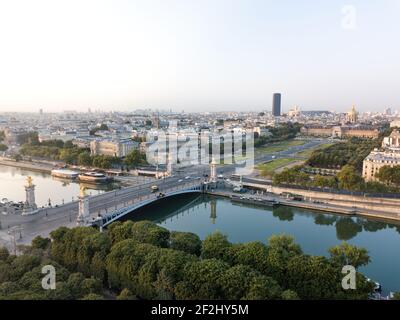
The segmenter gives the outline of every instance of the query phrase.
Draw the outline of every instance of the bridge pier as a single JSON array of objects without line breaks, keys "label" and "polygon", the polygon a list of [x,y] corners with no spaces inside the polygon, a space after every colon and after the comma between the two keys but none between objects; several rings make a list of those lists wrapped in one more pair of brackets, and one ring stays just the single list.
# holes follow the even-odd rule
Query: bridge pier
[{"label": "bridge pier", "polygon": [[82,225],[84,225],[85,221],[89,216],[90,215],[89,208],[89,200],[88,196],[85,195],[85,188],[83,187],[81,187],[79,199],[79,211],[77,220],[77,224],[81,226]]}]

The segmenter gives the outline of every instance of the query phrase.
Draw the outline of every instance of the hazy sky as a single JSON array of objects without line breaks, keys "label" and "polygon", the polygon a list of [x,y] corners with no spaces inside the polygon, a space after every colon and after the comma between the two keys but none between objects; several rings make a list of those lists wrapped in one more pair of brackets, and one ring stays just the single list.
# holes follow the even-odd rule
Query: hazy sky
[{"label": "hazy sky", "polygon": [[400,0],[328,0],[270,0],[64,0],[0,0],[0,111],[36,111],[40,108],[49,111],[69,109],[84,110],[91,108],[130,110],[143,107],[191,111],[206,110],[259,110],[271,107],[273,91],[283,92],[283,106],[286,110],[296,104],[308,109],[348,110],[353,103],[361,110],[381,110],[386,107],[400,108]]}]

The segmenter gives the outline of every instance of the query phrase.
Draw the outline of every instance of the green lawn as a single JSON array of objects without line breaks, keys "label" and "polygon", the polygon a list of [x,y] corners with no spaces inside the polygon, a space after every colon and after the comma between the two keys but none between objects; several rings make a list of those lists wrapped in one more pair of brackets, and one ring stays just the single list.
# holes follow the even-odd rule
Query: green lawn
[{"label": "green lawn", "polygon": [[264,175],[271,175],[275,172],[274,171],[280,168],[299,161],[297,160],[299,159],[287,158],[281,158],[279,159],[273,160],[256,166],[256,169],[262,171],[263,176]]},{"label": "green lawn", "polygon": [[313,148],[308,149],[297,153],[296,156],[303,157],[308,159],[314,151],[321,150],[325,149],[333,145],[335,143],[325,143],[327,144],[322,144],[317,146]]},{"label": "green lawn", "polygon": [[285,141],[268,145],[266,146],[260,147],[256,149],[256,153],[260,154],[273,153],[287,150],[291,147],[304,145],[308,141],[296,140],[287,140],[289,141]]}]

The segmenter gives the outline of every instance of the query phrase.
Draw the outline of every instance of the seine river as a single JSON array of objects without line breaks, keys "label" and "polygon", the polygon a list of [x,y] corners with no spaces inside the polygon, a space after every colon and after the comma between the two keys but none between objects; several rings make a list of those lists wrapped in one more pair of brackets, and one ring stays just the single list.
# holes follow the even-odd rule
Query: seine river
[{"label": "seine river", "polygon": [[[228,199],[205,197],[187,197],[183,198],[177,198],[153,205],[131,215],[130,219],[145,219],[154,221],[171,230],[194,232],[204,239],[207,235],[217,230],[227,235],[231,242],[266,241],[272,234],[285,234],[292,235],[301,246],[305,253],[316,255],[327,255],[327,249],[344,241],[368,249],[372,262],[366,267],[361,270],[365,275],[381,283],[385,293],[392,291],[400,291],[400,224],[391,224],[359,218],[353,218],[331,214],[324,214],[295,208],[281,207],[273,209],[240,205],[232,203]],[[79,184],[74,182],[55,180],[50,175],[22,170],[0,165],[0,198],[7,198],[14,201],[23,201],[25,197],[24,185],[28,175],[32,176],[36,189],[36,201],[39,206],[46,205],[50,197],[53,205],[62,203],[62,201],[71,201],[73,195],[75,200],[79,193]],[[96,194],[105,190],[96,190],[88,186],[87,194]],[[102,189],[113,189],[112,184]]]},{"label": "seine river", "polygon": [[132,214],[129,218],[134,220],[145,219],[151,220],[171,230],[184,231],[196,233],[202,238],[217,230],[227,235],[231,242],[267,241],[272,234],[283,234],[292,235],[305,253],[315,255],[328,255],[327,249],[346,241],[351,244],[366,248],[369,252],[372,262],[366,267],[359,270],[368,277],[382,284],[384,293],[388,294],[391,291],[400,291],[400,225],[391,224],[359,218],[348,217],[332,214],[324,214],[301,209],[285,207],[279,207],[273,209],[236,204],[227,199],[202,196],[190,198],[170,200],[148,207],[143,211]]},{"label": "seine river", "polygon": [[[76,200],[80,191],[80,184],[69,180],[64,180],[53,178],[51,175],[44,173],[28,171],[17,168],[0,165],[0,200],[4,198],[17,202],[21,201],[25,201],[25,191],[24,186],[29,175],[33,178],[33,182],[36,186],[35,193],[36,202],[38,206],[44,206],[48,204],[48,200],[50,199],[52,205],[61,204],[63,200],[66,202],[72,201],[72,196]],[[97,194],[113,188],[113,184],[109,185],[99,186],[87,185],[87,194]]]}]

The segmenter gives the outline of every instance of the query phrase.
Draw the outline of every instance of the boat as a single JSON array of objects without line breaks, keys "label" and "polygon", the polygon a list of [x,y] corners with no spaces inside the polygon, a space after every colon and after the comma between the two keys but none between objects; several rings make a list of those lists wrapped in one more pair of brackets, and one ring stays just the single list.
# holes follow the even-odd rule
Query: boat
[{"label": "boat", "polygon": [[51,175],[54,177],[60,178],[75,179],[77,178],[79,174],[78,172],[66,169],[55,169],[51,171]]},{"label": "boat", "polygon": [[278,204],[279,203],[271,199],[272,200],[267,199],[255,198],[243,196],[235,195],[231,195],[230,197],[231,201],[236,202],[244,203],[254,205],[258,205],[272,207]]},{"label": "boat", "polygon": [[107,182],[111,180],[111,178],[102,173],[94,172],[85,172],[87,173],[82,173],[78,175],[78,177],[79,181],[83,182],[92,183],[100,183]]}]

